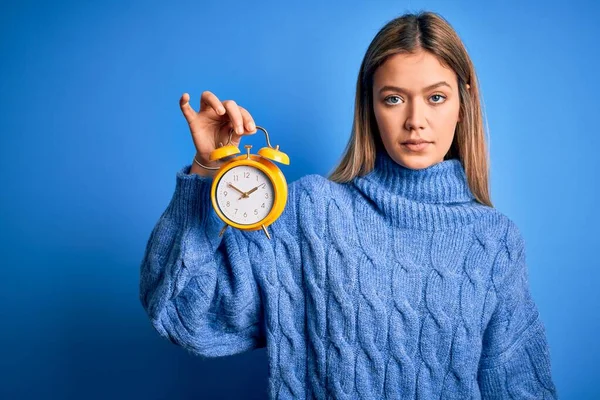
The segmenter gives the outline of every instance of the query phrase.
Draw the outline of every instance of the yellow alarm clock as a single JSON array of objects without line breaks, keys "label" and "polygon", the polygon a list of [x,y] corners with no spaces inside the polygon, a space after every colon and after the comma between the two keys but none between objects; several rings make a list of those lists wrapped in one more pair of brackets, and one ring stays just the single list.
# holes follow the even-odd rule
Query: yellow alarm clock
[{"label": "yellow alarm clock", "polygon": [[[244,145],[248,153],[231,159],[220,166],[212,181],[211,198],[213,207],[219,217],[226,223],[218,236],[222,235],[228,226],[243,230],[263,230],[268,239],[271,239],[267,227],[275,221],[282,213],[286,205],[288,192],[287,183],[283,173],[272,161],[289,165],[289,156],[279,150],[279,145],[273,148],[270,142],[268,132],[260,126],[255,127],[265,133],[268,147],[260,148],[258,155],[250,154],[251,145]],[[232,133],[230,130],[229,140],[227,144],[216,149],[210,154],[209,160],[219,160],[240,153],[240,149],[231,143]]]}]

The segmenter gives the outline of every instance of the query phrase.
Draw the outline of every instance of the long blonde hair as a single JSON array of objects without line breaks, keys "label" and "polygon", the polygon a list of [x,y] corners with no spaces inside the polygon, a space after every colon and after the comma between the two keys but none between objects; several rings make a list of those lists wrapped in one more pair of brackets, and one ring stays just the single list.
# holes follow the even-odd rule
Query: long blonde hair
[{"label": "long blonde hair", "polygon": [[469,186],[475,198],[479,203],[492,207],[489,190],[488,158],[482,107],[477,78],[473,64],[460,38],[448,22],[441,16],[433,12],[421,12],[417,14],[405,14],[387,23],[376,35],[369,46],[363,59],[356,84],[355,107],[351,136],[339,164],[327,178],[333,181],[343,183],[351,181],[357,176],[363,176],[373,170],[377,151],[383,148],[373,109],[373,76],[378,67],[392,55],[400,53],[413,53],[419,50],[428,51],[456,73],[458,80],[461,119],[457,124],[453,142],[444,159],[458,158],[463,165]]}]

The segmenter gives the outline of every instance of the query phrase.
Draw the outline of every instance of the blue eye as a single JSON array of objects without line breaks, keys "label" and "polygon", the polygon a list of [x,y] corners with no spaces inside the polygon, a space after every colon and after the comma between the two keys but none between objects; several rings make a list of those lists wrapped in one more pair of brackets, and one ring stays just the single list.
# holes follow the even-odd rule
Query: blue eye
[{"label": "blue eye", "polygon": [[[435,94],[430,97],[431,98],[435,98],[433,97],[441,98],[445,100],[447,98],[444,96],[439,94]],[[438,101],[434,101],[434,103],[439,104],[441,104],[443,101],[442,102]]]},{"label": "blue eye", "polygon": [[[402,101],[401,97],[396,95],[385,97],[384,102],[389,105],[396,105],[402,103]],[[439,94],[435,94],[431,96],[430,95],[430,99],[433,99],[433,103],[436,104],[441,104],[446,100],[446,96]],[[391,100],[396,99],[395,102]]]},{"label": "blue eye", "polygon": [[392,105],[399,104],[399,101],[397,102],[391,102],[393,103],[388,102],[389,99],[396,98],[396,99],[400,100],[400,97],[398,96],[393,95],[385,98],[384,100],[386,103],[387,104]]}]

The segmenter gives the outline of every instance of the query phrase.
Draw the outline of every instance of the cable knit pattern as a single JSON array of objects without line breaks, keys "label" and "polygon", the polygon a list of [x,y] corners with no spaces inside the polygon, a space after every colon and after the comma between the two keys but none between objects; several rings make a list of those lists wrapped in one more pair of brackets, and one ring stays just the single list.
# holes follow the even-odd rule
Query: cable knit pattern
[{"label": "cable knit pattern", "polygon": [[217,235],[223,225],[210,205],[211,178],[189,175],[189,164],[177,172],[174,195],[151,233],[141,265],[140,300],[158,334],[200,357],[219,357],[267,346],[270,399],[556,399],[545,329],[529,290],[524,241],[515,223],[495,209],[475,202],[459,159],[450,159],[420,170],[404,169],[384,152],[377,155],[375,170],[346,184],[338,184],[318,175],[307,175],[289,185],[288,203],[280,218],[269,228],[273,240],[268,240],[262,231],[241,231],[229,227],[221,238]]}]

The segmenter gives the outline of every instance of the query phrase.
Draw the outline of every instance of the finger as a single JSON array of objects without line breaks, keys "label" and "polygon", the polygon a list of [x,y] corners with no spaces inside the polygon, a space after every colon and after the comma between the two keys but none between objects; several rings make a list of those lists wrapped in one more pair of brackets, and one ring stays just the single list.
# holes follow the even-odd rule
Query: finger
[{"label": "finger", "polygon": [[243,120],[241,112],[239,106],[232,100],[225,100],[223,104],[231,121],[235,131],[240,135],[244,133]]},{"label": "finger", "polygon": [[254,120],[248,111],[244,108],[240,106],[239,107],[244,122],[245,130],[250,133],[254,133],[256,132],[256,128]]},{"label": "finger", "polygon": [[201,96],[200,107],[200,111],[204,111],[207,107],[211,107],[219,115],[224,115],[226,111],[223,105],[216,95],[209,91],[204,91]]},{"label": "finger", "polygon": [[189,104],[190,97],[188,93],[184,93],[180,99],[179,103],[183,114],[189,124],[195,118],[196,114],[195,110],[191,107],[190,102]]}]

